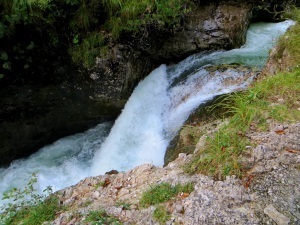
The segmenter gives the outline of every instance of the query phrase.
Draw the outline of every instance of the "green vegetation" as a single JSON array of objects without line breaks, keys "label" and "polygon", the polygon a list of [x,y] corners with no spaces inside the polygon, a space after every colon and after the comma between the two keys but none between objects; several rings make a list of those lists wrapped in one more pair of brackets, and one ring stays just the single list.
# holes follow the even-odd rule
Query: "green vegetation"
[{"label": "green vegetation", "polygon": [[189,154],[193,153],[195,149],[195,145],[196,145],[199,139],[199,136],[204,135],[205,131],[201,129],[198,129],[201,127],[198,126],[186,124],[191,122],[187,121],[185,125],[182,128],[179,135],[171,142],[175,142],[177,144],[169,145],[169,146],[164,158],[165,165],[173,161],[177,158],[179,154],[184,152],[185,153]]},{"label": "green vegetation", "polygon": [[290,72],[281,72],[273,76],[264,77],[247,90],[243,92],[231,94],[227,96],[220,102],[213,106],[212,109],[216,108],[221,109],[221,117],[229,117],[229,121],[228,125],[224,126],[211,137],[207,137],[207,144],[197,153],[192,162],[185,166],[185,171],[189,173],[202,173],[214,176],[217,179],[223,179],[228,175],[236,175],[240,177],[243,175],[243,169],[239,163],[239,158],[242,154],[246,146],[250,144],[244,133],[251,130],[265,131],[268,127],[267,121],[288,122],[300,121],[299,101],[300,91],[300,24],[300,10],[295,9],[292,13],[293,17],[298,23],[294,26],[280,39],[278,49],[277,57],[282,58],[284,50],[290,54],[284,58],[285,65],[289,68]]},{"label": "green vegetation", "polygon": [[117,207],[122,207],[123,210],[130,210],[130,208],[131,204],[126,202],[127,201],[117,201],[116,204]]},{"label": "green vegetation", "polygon": [[146,0],[141,1],[135,0],[103,0],[101,3],[102,9],[107,16],[107,18],[103,24],[101,34],[98,29],[87,34],[78,33],[75,40],[74,47],[70,48],[70,53],[74,62],[77,63],[82,63],[86,67],[90,67],[94,64],[96,55],[97,56],[105,57],[108,50],[107,45],[108,47],[109,42],[117,40],[122,35],[129,36],[140,43],[144,42],[151,30],[152,33],[161,31],[168,32],[174,32],[180,28],[182,19],[188,11],[187,8],[187,0],[156,0],[158,1]]},{"label": "green vegetation", "polygon": [[159,30],[167,27],[170,29],[176,30],[180,25],[180,21],[186,12],[186,0],[156,0],[158,1],[146,0],[141,1],[133,0],[128,0],[126,1],[105,1],[105,7],[110,17],[106,25],[111,32],[114,38],[118,38],[122,31],[128,31],[136,33],[140,33],[140,35],[148,36],[149,28]]},{"label": "green vegetation", "polygon": [[300,20],[300,9],[298,8],[294,8],[291,12],[286,15],[288,19],[289,18],[293,19],[297,24],[289,29],[289,30],[279,41],[278,47],[279,49],[277,56],[279,58],[283,56],[285,49],[288,53],[289,51],[290,56],[287,62],[285,61],[286,66],[291,68],[291,69],[300,67],[300,47],[299,49],[300,43],[300,24],[299,26]]},{"label": "green vegetation", "polygon": [[[28,225],[39,225],[46,221],[50,221],[55,219],[55,215],[61,208],[56,197],[51,195],[47,199],[46,196],[39,195],[34,187],[37,180],[36,176],[34,174],[33,177],[28,183],[27,186],[22,189],[17,189],[15,188],[11,190],[4,195],[3,200],[8,199],[12,200],[14,203],[9,203],[5,205],[1,208],[2,213],[0,215],[0,224],[7,225],[15,225],[19,224]],[[43,192],[47,192],[47,195],[51,194],[52,192],[51,188],[49,187]]]},{"label": "green vegetation", "polygon": [[252,88],[244,92],[232,94],[228,96],[220,104],[226,111],[223,116],[230,116],[228,125],[223,126],[220,130],[215,133],[213,137],[208,136],[206,146],[197,153],[192,162],[185,167],[185,171],[189,173],[197,172],[212,175],[217,179],[222,179],[228,175],[234,175],[242,176],[243,170],[238,162],[240,156],[243,152],[246,146],[250,144],[244,133],[250,129],[259,130],[264,131],[267,127],[267,120],[272,120],[280,122],[294,122],[300,120],[299,102],[300,90],[300,69],[296,68],[293,72],[276,74],[276,76],[268,77],[255,84]]},{"label": "green vegetation", "polygon": [[99,225],[106,224],[117,225],[121,225],[122,223],[115,218],[116,217],[110,216],[104,211],[102,210],[98,211],[90,211],[86,218],[84,222],[93,225]]},{"label": "green vegetation", "polygon": [[22,224],[25,225],[39,225],[46,221],[51,221],[55,219],[55,215],[59,210],[58,199],[54,197],[50,197],[44,201],[42,201],[36,205],[30,206],[25,206],[19,210],[12,216],[3,223],[6,225]]},{"label": "green vegetation", "polygon": [[29,73],[41,63],[48,64],[47,61],[57,59],[57,53],[61,56],[71,58],[74,63],[89,68],[94,65],[97,56],[105,57],[109,50],[109,46],[121,36],[133,39],[137,42],[142,43],[151,34],[158,32],[174,32],[180,28],[184,17],[188,11],[188,5],[193,4],[188,0],[141,0],[52,0],[1,0],[0,5],[0,39],[1,43],[0,52],[0,79],[8,75]]},{"label": "green vegetation", "polygon": [[189,183],[184,185],[178,184],[175,186],[170,185],[172,184],[166,183],[162,183],[155,186],[152,186],[148,191],[144,192],[140,200],[141,207],[145,207],[165,202],[177,196],[178,194],[183,193],[191,193],[194,189],[194,188],[193,184]]},{"label": "green vegetation", "polygon": [[155,210],[153,214],[153,218],[161,224],[165,224],[167,221],[171,219],[171,217],[170,212],[169,212],[162,206],[158,206]]},{"label": "green vegetation", "polygon": [[49,65],[56,61],[58,55],[69,63],[69,60],[75,64],[89,68],[95,65],[95,56],[106,57],[114,43],[121,37],[124,42],[129,41],[140,46],[148,46],[147,38],[151,35],[162,34],[172,34],[181,29],[186,16],[192,9],[196,1],[191,0],[90,0],[1,0],[0,5],[0,39],[1,43],[0,52],[0,78],[14,75],[28,78],[30,76],[44,72],[48,66],[48,70],[54,69]]}]

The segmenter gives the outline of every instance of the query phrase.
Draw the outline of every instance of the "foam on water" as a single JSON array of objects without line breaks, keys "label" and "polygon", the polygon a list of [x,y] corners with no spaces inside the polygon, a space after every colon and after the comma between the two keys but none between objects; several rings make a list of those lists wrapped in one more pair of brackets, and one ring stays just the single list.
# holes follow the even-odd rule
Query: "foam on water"
[{"label": "foam on water", "polygon": [[[107,171],[114,169],[121,171],[125,171],[143,163],[151,163],[157,166],[162,166],[166,149],[171,140],[192,111],[201,104],[218,95],[246,88],[248,84],[252,81],[252,77],[241,77],[241,73],[233,72],[223,75],[216,73],[212,77],[205,68],[210,65],[235,63],[262,68],[265,64],[269,51],[274,44],[278,36],[284,33],[287,28],[292,25],[292,21],[270,24],[263,23],[252,25],[247,34],[247,42],[243,47],[229,51],[196,54],[175,65],[169,67],[162,65],[155,70],[138,85],[129,99],[122,113],[112,128],[110,123],[103,123],[83,133],[67,137],[41,149],[36,153],[26,159],[14,161],[9,168],[0,168],[0,199],[2,193],[14,187],[22,187],[27,183],[33,173],[37,173],[38,181],[38,189],[41,191],[50,185],[56,190],[72,185],[88,176],[102,174]],[[110,127],[111,130],[107,138]],[[227,82],[229,80],[234,82]]]},{"label": "foam on water", "polygon": [[19,188],[26,185],[31,178],[33,173],[36,173],[38,180],[37,189],[40,193],[49,186],[53,186],[53,190],[58,190],[64,187],[72,185],[85,177],[89,176],[88,171],[95,151],[100,147],[106,136],[107,136],[112,125],[111,123],[103,123],[85,132],[67,137],[66,137],[55,142],[52,145],[46,146],[26,159],[15,160],[7,169],[2,168],[0,171],[0,195],[2,200],[2,193],[14,187]]}]

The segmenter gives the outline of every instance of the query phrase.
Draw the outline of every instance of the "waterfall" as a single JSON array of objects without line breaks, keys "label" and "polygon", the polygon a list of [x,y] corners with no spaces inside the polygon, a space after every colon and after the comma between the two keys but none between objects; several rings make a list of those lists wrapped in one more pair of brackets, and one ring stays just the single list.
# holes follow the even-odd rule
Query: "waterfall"
[{"label": "waterfall", "polygon": [[162,65],[156,69],[142,81],[138,85],[132,94],[118,119],[113,123],[103,123],[83,133],[61,139],[50,145],[43,148],[28,158],[14,161],[8,168],[0,168],[0,199],[3,193],[13,187],[22,187],[27,183],[33,173],[37,174],[39,191],[43,190],[50,185],[56,190],[72,185],[87,176],[103,174],[107,171],[114,169],[121,171],[125,171],[143,163],[151,163],[157,166],[162,166],[165,152],[169,143],[176,134],[192,111],[200,105],[218,95],[246,88],[253,81],[253,76],[246,76],[235,71],[229,71],[225,74],[217,71],[212,76],[207,67],[215,65],[236,63],[261,69],[265,64],[270,50],[274,45],[277,38],[284,33],[289,26],[293,24],[292,20],[278,23],[260,23],[251,25],[248,31],[246,44],[240,48],[227,51],[208,52],[192,55],[178,64],[170,66]]}]

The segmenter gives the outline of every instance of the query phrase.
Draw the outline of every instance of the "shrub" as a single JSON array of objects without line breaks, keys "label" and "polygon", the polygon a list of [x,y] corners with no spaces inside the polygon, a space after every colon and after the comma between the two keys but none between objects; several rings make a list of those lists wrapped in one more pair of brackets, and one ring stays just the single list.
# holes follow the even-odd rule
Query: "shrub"
[{"label": "shrub", "polygon": [[56,211],[57,213],[61,208],[58,201],[57,197],[51,195],[46,198],[46,196],[52,193],[51,187],[48,187],[44,192],[48,193],[45,195],[38,194],[34,186],[37,181],[35,174],[33,177],[24,188],[20,189],[14,188],[4,194],[3,200],[8,199],[12,201],[12,203],[5,204],[1,209],[2,213],[0,215],[0,223],[6,225],[22,224],[25,225],[37,225],[41,224],[46,221],[54,220]]}]

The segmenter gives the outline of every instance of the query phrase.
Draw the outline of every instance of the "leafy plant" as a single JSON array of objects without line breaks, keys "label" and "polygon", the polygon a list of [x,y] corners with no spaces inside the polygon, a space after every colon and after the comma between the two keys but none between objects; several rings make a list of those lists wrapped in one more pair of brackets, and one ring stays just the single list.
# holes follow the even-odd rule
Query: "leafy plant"
[{"label": "leafy plant", "polygon": [[[73,61],[77,64],[82,64],[87,68],[92,67],[95,63],[96,56],[106,57],[104,56],[107,51],[107,45],[112,41],[118,40],[122,35],[129,36],[141,43],[143,43],[150,33],[163,31],[168,32],[178,30],[181,26],[181,22],[183,18],[187,13],[189,11],[187,7],[189,0],[156,0],[158,1],[146,0],[141,1],[135,0],[129,0],[125,1],[119,0],[102,0],[98,5],[93,7],[104,11],[107,15],[101,30],[106,31],[100,34],[98,29],[88,32],[76,34],[73,39],[76,43],[70,47],[69,51]],[[78,20],[76,14],[73,21],[74,27],[84,27],[89,31],[89,22],[94,16],[89,16],[89,14],[95,15],[95,12],[89,13],[86,5],[82,4],[80,7],[82,19]],[[80,25],[79,21],[84,21],[85,26]]]},{"label": "leafy plant", "polygon": [[143,194],[140,200],[141,207],[145,207],[165,202],[172,199],[173,198],[180,193],[191,193],[194,189],[194,187],[192,183],[188,183],[184,185],[180,184],[174,185],[176,186],[171,186],[171,184],[162,182],[163,183],[150,187],[150,189],[143,193]]},{"label": "leafy plant", "polygon": [[[55,196],[51,195],[52,191],[51,187],[45,188],[46,195],[37,194],[37,191],[34,186],[37,181],[36,175],[33,173],[33,177],[23,189],[14,188],[4,194],[3,200],[7,199],[13,201],[1,207],[0,220],[1,224],[8,225],[18,224],[29,225],[36,225],[41,224],[46,221],[53,220],[56,212],[60,210],[60,205],[58,204],[58,200]],[[50,197],[45,197],[50,194]]]},{"label": "leafy plant", "polygon": [[82,63],[84,66],[88,68],[95,64],[96,58],[96,56],[99,56],[101,52],[100,49],[104,47],[104,37],[98,32],[95,32],[91,33],[78,44],[69,50],[70,53],[72,58],[73,62],[78,64]]}]

